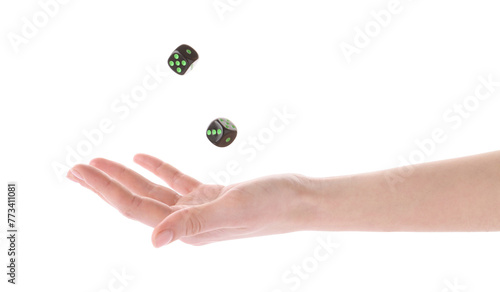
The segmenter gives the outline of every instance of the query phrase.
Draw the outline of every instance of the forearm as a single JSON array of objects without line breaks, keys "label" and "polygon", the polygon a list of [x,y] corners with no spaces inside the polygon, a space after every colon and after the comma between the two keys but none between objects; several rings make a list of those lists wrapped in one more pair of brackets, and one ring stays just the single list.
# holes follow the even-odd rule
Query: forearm
[{"label": "forearm", "polygon": [[346,231],[500,231],[500,151],[466,157],[416,165],[409,174],[407,169],[396,169],[349,176],[315,179],[311,179],[311,199],[315,200],[316,210],[310,213],[310,229],[317,230]]}]

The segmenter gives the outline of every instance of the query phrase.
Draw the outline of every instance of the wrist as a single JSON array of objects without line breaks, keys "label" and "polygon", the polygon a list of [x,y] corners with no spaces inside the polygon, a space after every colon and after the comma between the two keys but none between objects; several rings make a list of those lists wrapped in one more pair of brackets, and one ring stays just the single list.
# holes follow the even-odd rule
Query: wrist
[{"label": "wrist", "polygon": [[315,206],[309,214],[307,230],[330,231],[393,231],[398,230],[398,223],[405,216],[403,212],[406,201],[402,200],[387,190],[386,183],[383,176],[378,172],[362,174],[323,178],[311,178],[309,189],[310,204]]},{"label": "wrist", "polygon": [[337,210],[338,202],[345,192],[346,178],[335,177],[325,178],[318,178],[308,177],[304,194],[303,202],[305,217],[306,217],[304,230],[329,231],[338,230],[338,226],[335,226],[339,218],[334,218],[339,215]]},{"label": "wrist", "polygon": [[349,179],[348,177],[317,178],[300,175],[295,175],[300,183],[299,187],[296,187],[298,198],[292,208],[292,214],[294,225],[294,230],[299,231],[313,230],[320,231],[329,231],[338,230],[338,222],[339,211],[337,207],[341,198],[345,193]]},{"label": "wrist", "polygon": [[306,197],[306,211],[308,215],[306,230],[327,231],[344,231],[367,230],[371,229],[372,219],[372,215],[380,211],[380,208],[370,203],[366,196],[368,191],[365,187],[367,177],[356,175],[343,176],[322,178],[309,178],[308,191]]}]

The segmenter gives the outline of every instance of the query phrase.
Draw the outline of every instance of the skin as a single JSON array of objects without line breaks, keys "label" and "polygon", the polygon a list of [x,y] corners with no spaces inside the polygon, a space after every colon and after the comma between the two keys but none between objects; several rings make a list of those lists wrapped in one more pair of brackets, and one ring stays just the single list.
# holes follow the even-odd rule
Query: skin
[{"label": "skin", "polygon": [[154,228],[152,239],[154,247],[160,247],[177,240],[193,245],[201,245],[226,240],[306,230],[343,231],[500,231],[500,151],[489,153],[363,174],[322,178],[313,178],[295,174],[274,175],[225,186],[204,184],[189,176],[157,158],[144,154],[135,155],[134,161],[164,180],[170,188],[153,183],[134,171],[118,163],[102,158],[93,159],[89,165],[80,164],[73,167],[68,173],[68,178],[93,191],[128,218],[139,221]]}]

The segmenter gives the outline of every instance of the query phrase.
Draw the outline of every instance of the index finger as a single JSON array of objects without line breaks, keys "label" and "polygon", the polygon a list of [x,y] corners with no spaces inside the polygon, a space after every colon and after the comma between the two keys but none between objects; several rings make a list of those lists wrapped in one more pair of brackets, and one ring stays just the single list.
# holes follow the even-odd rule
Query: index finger
[{"label": "index finger", "polygon": [[135,162],[152,172],[163,180],[171,187],[178,192],[183,195],[187,194],[191,192],[202,184],[202,183],[195,179],[181,172],[177,169],[169,164],[164,162],[159,159],[149,155],[143,154],[137,154],[134,158]]}]

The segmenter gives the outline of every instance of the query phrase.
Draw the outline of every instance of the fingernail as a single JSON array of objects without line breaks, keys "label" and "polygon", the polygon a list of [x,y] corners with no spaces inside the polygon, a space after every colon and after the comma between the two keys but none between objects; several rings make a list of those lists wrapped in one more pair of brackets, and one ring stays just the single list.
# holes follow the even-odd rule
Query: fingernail
[{"label": "fingernail", "polygon": [[70,169],[70,171],[74,176],[83,181],[85,181],[83,177],[80,173],[73,169]]},{"label": "fingernail", "polygon": [[172,239],[173,235],[172,231],[168,230],[164,230],[157,235],[155,240],[155,244],[154,244],[156,248],[169,244]]},{"label": "fingernail", "polygon": [[65,176],[69,179],[74,182],[75,182],[79,183],[80,181],[79,179],[74,176],[71,172],[72,171],[68,171],[67,175]]}]

